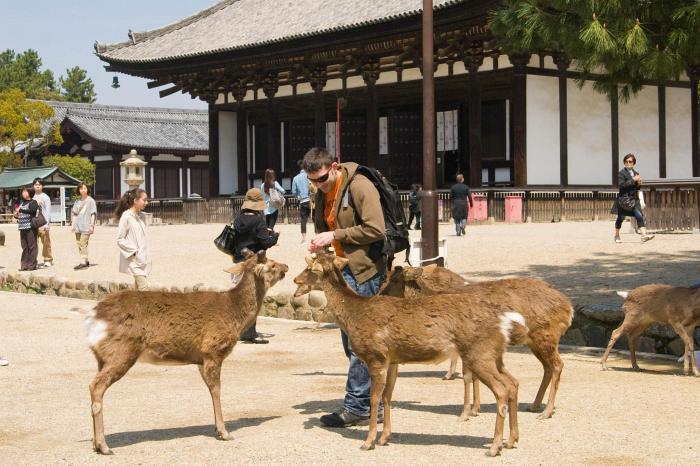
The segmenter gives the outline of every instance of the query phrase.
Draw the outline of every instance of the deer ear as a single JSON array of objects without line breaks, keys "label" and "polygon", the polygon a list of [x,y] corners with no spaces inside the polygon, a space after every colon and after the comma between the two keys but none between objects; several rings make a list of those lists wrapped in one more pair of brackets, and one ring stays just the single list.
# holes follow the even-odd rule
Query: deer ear
[{"label": "deer ear", "polygon": [[256,264],[254,271],[255,275],[259,277],[263,275],[265,273],[269,271],[269,267],[267,265],[263,264],[258,264],[257,266]]},{"label": "deer ear", "polygon": [[349,260],[343,257],[335,257],[333,261],[333,265],[338,269],[341,270],[348,264]]},{"label": "deer ear", "polygon": [[244,264],[242,263],[238,263],[228,268],[224,269],[224,273],[225,272],[236,275],[243,273],[244,269]]},{"label": "deer ear", "polygon": [[308,255],[304,257],[307,264],[309,267],[313,266],[314,262],[314,260],[312,256]]},{"label": "deer ear", "polygon": [[432,274],[437,268],[437,264],[431,264],[423,268],[423,274],[426,275]]},{"label": "deer ear", "polygon": [[266,254],[265,250],[262,250],[257,253],[257,259],[259,263],[264,263],[267,261]]}]

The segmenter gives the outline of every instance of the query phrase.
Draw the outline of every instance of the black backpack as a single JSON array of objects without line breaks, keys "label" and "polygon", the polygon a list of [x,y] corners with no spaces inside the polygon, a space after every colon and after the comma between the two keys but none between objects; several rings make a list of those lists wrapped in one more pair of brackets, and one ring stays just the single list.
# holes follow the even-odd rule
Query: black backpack
[{"label": "black backpack", "polygon": [[[354,175],[360,174],[369,179],[374,185],[379,193],[385,224],[385,240],[373,244],[370,248],[370,257],[374,260],[378,260],[378,254],[386,256],[388,260],[388,266],[390,266],[395,254],[402,251],[406,250],[406,262],[408,262],[409,245],[409,234],[406,223],[404,212],[397,185],[393,184],[376,169],[359,164]],[[348,187],[349,203],[355,209],[350,192]],[[361,223],[356,212],[356,223]]]}]

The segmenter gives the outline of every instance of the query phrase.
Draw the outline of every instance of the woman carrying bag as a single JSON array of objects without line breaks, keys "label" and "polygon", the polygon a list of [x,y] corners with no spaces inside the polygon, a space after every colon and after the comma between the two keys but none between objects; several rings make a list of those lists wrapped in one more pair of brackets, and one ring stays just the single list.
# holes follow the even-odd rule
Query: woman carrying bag
[{"label": "woman carrying bag", "polygon": [[611,212],[617,214],[617,218],[615,224],[615,232],[614,241],[621,244],[620,233],[620,228],[626,216],[634,217],[642,235],[641,241],[645,242],[654,238],[654,235],[648,235],[646,231],[644,218],[639,198],[639,192],[642,181],[641,177],[634,167],[636,163],[636,157],[630,153],[623,158],[624,168],[618,173],[618,181],[619,191],[618,196]]},{"label": "woman carrying bag", "polygon": [[37,269],[38,244],[37,244],[38,228],[33,220],[37,216],[39,209],[38,203],[32,199],[34,195],[34,188],[24,187],[21,192],[21,200],[19,205],[16,209],[14,215],[18,222],[18,227],[20,234],[22,252],[21,257],[21,266],[19,271],[32,271]]},{"label": "woman carrying bag", "polygon": [[[278,240],[279,234],[267,227],[263,214],[266,208],[263,193],[258,188],[252,188],[247,191],[240,213],[234,218],[233,227],[235,234],[235,249],[233,259],[235,263],[245,260],[247,252],[256,253],[274,246]],[[241,334],[240,340],[247,343],[264,344],[270,342],[260,337],[256,330],[256,322]]]},{"label": "woman carrying bag", "polygon": [[274,229],[279,213],[278,209],[284,206],[284,198],[285,190],[276,180],[276,175],[275,171],[271,169],[267,169],[264,176],[264,180],[261,186],[261,189],[264,194],[264,202],[266,206],[264,210],[266,225],[271,230],[275,230]]}]

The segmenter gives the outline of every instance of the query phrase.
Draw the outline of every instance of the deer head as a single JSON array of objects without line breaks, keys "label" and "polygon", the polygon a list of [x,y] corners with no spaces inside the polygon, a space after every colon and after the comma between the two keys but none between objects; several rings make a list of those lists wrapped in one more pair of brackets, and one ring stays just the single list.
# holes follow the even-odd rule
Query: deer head
[{"label": "deer head", "polygon": [[265,251],[260,251],[256,254],[253,253],[247,254],[247,259],[242,262],[235,264],[224,271],[230,273],[233,277],[240,276],[247,272],[253,272],[255,280],[268,289],[284,278],[285,274],[288,270],[288,265],[277,262],[267,258]]},{"label": "deer head", "polygon": [[325,252],[319,252],[312,256],[308,256],[305,258],[307,265],[306,269],[294,278],[294,283],[298,286],[294,296],[299,296],[308,293],[313,290],[322,290],[323,281],[331,274],[338,272],[347,265],[348,260],[344,258],[338,257],[331,253]]}]

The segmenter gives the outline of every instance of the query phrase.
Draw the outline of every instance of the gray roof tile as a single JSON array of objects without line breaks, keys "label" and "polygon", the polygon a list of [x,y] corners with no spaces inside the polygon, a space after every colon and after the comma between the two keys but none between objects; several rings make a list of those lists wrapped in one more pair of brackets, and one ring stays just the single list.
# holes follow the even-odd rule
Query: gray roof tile
[{"label": "gray roof tile", "polygon": [[[227,51],[274,43],[367,25],[420,14],[422,7],[421,0],[224,0],[211,7],[183,20],[161,28],[140,33],[130,32],[128,42],[112,44],[94,44],[98,56],[106,61],[126,63],[155,62]],[[462,3],[467,0],[434,0],[434,8],[438,10],[454,4]]]}]

